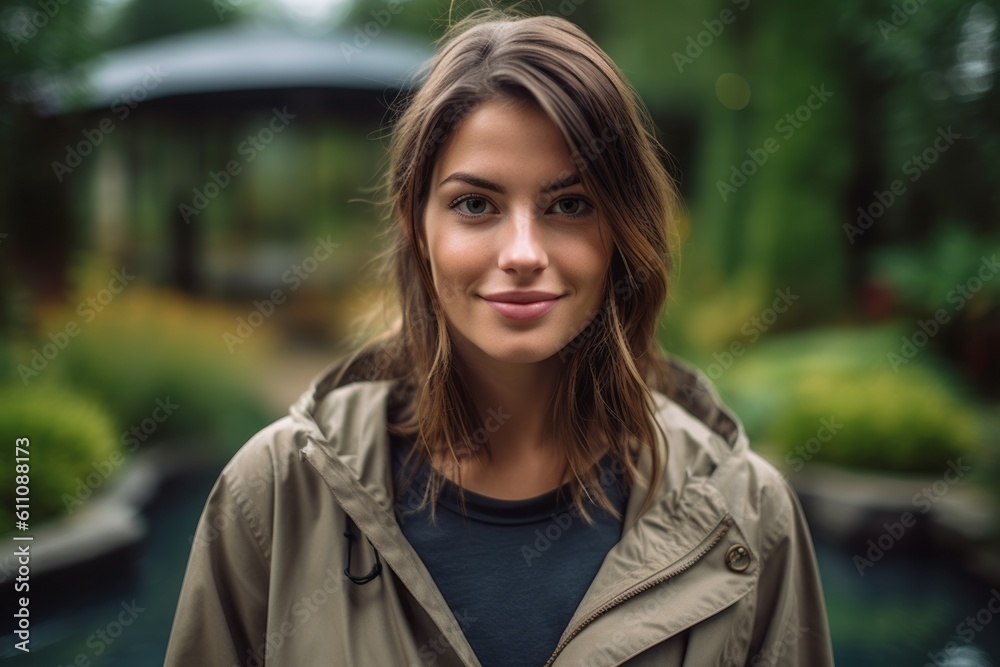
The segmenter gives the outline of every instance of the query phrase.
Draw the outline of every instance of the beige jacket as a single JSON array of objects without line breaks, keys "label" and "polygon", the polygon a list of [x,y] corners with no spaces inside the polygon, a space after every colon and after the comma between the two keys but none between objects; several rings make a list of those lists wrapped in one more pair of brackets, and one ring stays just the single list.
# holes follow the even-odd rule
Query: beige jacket
[{"label": "beige jacket", "polygon": [[[287,416],[261,431],[233,457],[212,489],[196,531],[164,664],[171,667],[213,666],[474,667],[481,665],[461,630],[476,618],[456,618],[396,521],[386,417],[390,381],[351,383],[330,391],[321,383],[306,393]],[[668,461],[664,481],[650,510],[637,518],[646,490],[637,486],[629,496],[622,539],[607,555],[546,666],[694,667],[787,665],[821,667],[833,664],[824,602],[809,532],[793,490],[772,466],[750,450],[743,427],[722,403],[703,376],[673,362],[673,399],[655,392],[659,417],[670,443],[657,442]],[[359,577],[381,566],[381,571],[363,586],[346,578],[348,529],[352,531],[350,572]],[[644,450],[638,464],[647,480],[652,457]]]}]

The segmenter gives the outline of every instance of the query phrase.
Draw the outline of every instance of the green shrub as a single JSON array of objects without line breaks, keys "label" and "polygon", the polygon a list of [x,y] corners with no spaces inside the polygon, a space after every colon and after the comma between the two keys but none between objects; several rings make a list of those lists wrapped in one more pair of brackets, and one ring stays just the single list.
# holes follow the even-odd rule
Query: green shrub
[{"label": "green shrub", "polygon": [[[983,317],[1000,302],[1000,279],[994,280],[989,262],[1000,250],[1000,237],[974,236],[963,221],[949,220],[928,243],[920,246],[890,246],[875,255],[875,275],[892,286],[902,304],[914,313],[920,315],[930,315],[943,308],[951,315],[957,315],[968,299],[974,295],[976,305],[960,315],[968,318],[973,310]],[[978,292],[970,291],[978,284]]]},{"label": "green shrub", "polygon": [[[0,487],[0,534],[14,530],[14,520],[16,460],[15,438],[29,438],[27,449],[29,461],[29,524],[33,529],[43,521],[67,514],[64,493],[74,497],[80,480],[100,469],[106,471],[118,469],[115,463],[123,460],[122,446],[108,414],[99,404],[68,390],[49,387],[43,389],[12,386],[0,388],[0,430],[8,439],[0,450],[0,460],[6,479]],[[108,472],[88,487],[91,492],[115,472]]]},{"label": "green shrub", "polygon": [[[893,327],[864,330],[828,330],[770,338],[750,347],[716,382],[744,422],[754,446],[778,458],[825,461],[859,468],[918,473],[939,473],[949,460],[963,455],[975,460],[983,451],[982,415],[947,372],[935,364],[927,349],[918,358],[894,371],[885,356],[899,347],[899,331]],[[805,457],[792,453],[812,439],[814,452]],[[833,437],[823,444],[818,436],[827,437],[834,430]],[[824,420],[832,426],[820,433]]]},{"label": "green shrub", "polygon": [[[71,308],[59,308],[45,315],[41,331],[61,331],[70,318],[80,323],[80,330],[37,377],[30,378],[30,386],[67,386],[107,407],[119,434],[144,424],[153,427],[137,437],[141,444],[166,440],[184,444],[217,447],[221,455],[232,452],[274,417],[265,408],[250,373],[259,367],[259,352],[268,332],[256,330],[246,343],[230,352],[222,334],[236,330],[236,317],[223,308],[197,303],[183,297],[138,284],[130,286],[87,323]],[[39,336],[35,342],[21,346],[20,363],[27,364],[32,347],[40,349],[47,340]],[[150,422],[159,403],[175,405],[166,419]],[[155,416],[165,416],[162,408]]]}]

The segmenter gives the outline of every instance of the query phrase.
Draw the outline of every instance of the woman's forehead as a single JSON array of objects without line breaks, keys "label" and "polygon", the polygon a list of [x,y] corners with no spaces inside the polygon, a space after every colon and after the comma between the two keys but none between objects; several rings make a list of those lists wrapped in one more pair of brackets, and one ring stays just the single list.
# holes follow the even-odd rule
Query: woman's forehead
[{"label": "woman's forehead", "polygon": [[445,144],[434,167],[432,187],[439,187],[448,182],[464,181],[468,184],[472,179],[462,177],[469,175],[502,187],[493,189],[504,190],[507,184],[529,182],[540,190],[550,190],[559,185],[565,187],[569,185],[575,171],[572,155],[560,130],[537,104],[504,100],[485,102],[468,115]]}]

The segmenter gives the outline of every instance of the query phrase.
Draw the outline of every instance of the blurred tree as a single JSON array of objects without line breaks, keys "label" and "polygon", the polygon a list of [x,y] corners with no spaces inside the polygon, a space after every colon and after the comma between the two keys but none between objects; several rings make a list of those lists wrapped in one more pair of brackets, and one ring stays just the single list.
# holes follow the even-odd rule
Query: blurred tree
[{"label": "blurred tree", "polygon": [[[69,3],[45,3],[24,1],[10,3],[0,10],[0,29],[5,45],[0,50],[0,144],[5,148],[0,155],[0,217],[6,237],[0,238],[0,291],[4,296],[0,309],[0,330],[6,327],[15,315],[13,301],[14,285],[36,285],[44,292],[54,293],[63,290],[65,276],[57,271],[45,271],[46,266],[65,266],[74,230],[68,215],[70,193],[53,176],[50,161],[60,154],[66,129],[58,120],[41,119],[26,102],[44,82],[43,75],[65,69],[98,52],[100,46],[90,33],[80,28],[87,25],[94,6],[93,0],[80,0]],[[37,76],[27,79],[28,72]]]},{"label": "blurred tree", "polygon": [[108,48],[116,48],[171,35],[212,27],[218,27],[225,22],[231,24],[248,18],[261,10],[261,3],[252,0],[131,0],[123,7],[108,31],[103,44]]},{"label": "blurred tree", "polygon": [[[994,83],[1000,57],[997,1],[946,0],[938,3],[851,0],[833,5],[784,1],[719,0],[697,4],[598,3],[604,14],[589,30],[633,80],[657,118],[681,114],[693,120],[696,134],[692,172],[680,174],[692,213],[691,234],[685,248],[685,264],[698,267],[683,281],[688,307],[714,299],[723,291],[756,292],[757,308],[733,309],[724,341],[739,338],[739,326],[779,289],[790,286],[802,299],[776,326],[780,328],[862,318],[866,312],[859,297],[871,291],[874,251],[886,246],[909,248],[918,255],[934,244],[940,230],[958,224],[970,231],[997,237],[1000,201],[995,184],[1000,176],[1000,91]],[[746,81],[749,97],[744,107],[733,103],[724,84],[733,74]],[[824,85],[831,95],[813,97],[817,110],[802,107]],[[891,294],[882,317],[896,315]],[[964,258],[964,264],[978,264],[977,255]],[[764,148],[771,137],[773,153]]]}]

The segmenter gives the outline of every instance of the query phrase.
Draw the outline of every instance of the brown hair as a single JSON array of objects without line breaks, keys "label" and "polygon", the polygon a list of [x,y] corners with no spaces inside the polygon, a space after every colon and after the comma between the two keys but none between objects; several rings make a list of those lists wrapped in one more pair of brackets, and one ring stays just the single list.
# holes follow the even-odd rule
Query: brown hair
[{"label": "brown hair", "polygon": [[[565,366],[550,407],[553,431],[565,435],[566,458],[574,476],[568,490],[586,522],[593,523],[583,500],[586,496],[620,519],[601,487],[598,454],[605,440],[630,489],[638,477],[635,461],[640,446],[651,448],[654,473],[640,515],[649,507],[663,474],[655,438],[656,421],[650,388],[666,389],[666,363],[655,336],[659,316],[665,301],[673,247],[670,223],[677,194],[661,160],[667,155],[655,138],[648,112],[617,66],[579,27],[558,16],[523,16],[508,10],[489,8],[473,12],[447,30],[436,53],[418,76],[423,79],[394,122],[384,189],[390,244],[381,257],[381,274],[394,289],[400,312],[391,327],[363,343],[340,363],[333,386],[359,379],[395,379],[396,409],[390,411],[389,431],[414,439],[407,461],[419,456],[419,464],[448,455],[457,464],[460,453],[467,454],[479,417],[457,368],[440,301],[421,249],[424,245],[422,217],[436,155],[465,116],[484,102],[506,97],[533,100],[563,133],[583,184],[599,204],[611,231],[615,249],[606,285],[605,301],[590,323],[558,354]],[[431,502],[431,518],[444,477],[433,468],[420,508]]]}]

